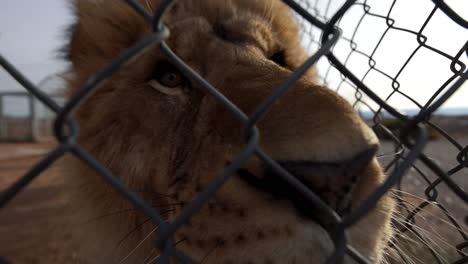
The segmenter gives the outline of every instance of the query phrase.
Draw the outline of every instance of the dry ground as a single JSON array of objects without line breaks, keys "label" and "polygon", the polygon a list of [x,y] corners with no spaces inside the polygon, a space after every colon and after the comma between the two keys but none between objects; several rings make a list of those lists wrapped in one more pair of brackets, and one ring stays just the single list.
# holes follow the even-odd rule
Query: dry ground
[{"label": "dry ground", "polygon": [[[438,194],[436,201],[427,204],[421,212],[416,215],[414,232],[410,230],[402,235],[396,244],[408,257],[415,264],[437,263],[431,253],[430,248],[434,250],[444,263],[453,263],[462,258],[454,247],[466,241],[447,215],[448,214],[453,217],[460,225],[460,230],[468,234],[468,226],[464,219],[468,216],[468,205],[456,196],[445,184],[441,183],[436,187]],[[430,184],[419,174],[418,169],[432,182],[437,178],[431,171],[420,162],[416,162],[416,168],[412,168],[403,179],[401,186],[404,203],[410,210],[414,209],[425,202],[427,197],[425,191]],[[459,165],[457,158],[459,150],[442,137],[429,142],[424,151],[441,168],[446,172]],[[450,176],[464,191],[468,191],[468,169],[464,168]],[[468,129],[450,133],[458,143],[464,147],[468,145]],[[382,142],[381,153],[393,153],[393,145],[386,141]],[[401,208],[401,212],[397,214],[399,222],[403,225],[408,212],[405,208]],[[391,161],[392,157],[385,157],[379,159],[382,164],[386,164]],[[390,263],[404,263],[401,259]],[[465,255],[468,253],[465,246]]]},{"label": "dry ground", "polygon": [[[52,167],[33,181],[27,188],[16,197],[4,208],[0,208],[0,255],[13,263],[70,263],[74,256],[73,251],[68,248],[66,241],[70,239],[67,234],[58,230],[64,230],[65,203],[61,191],[62,179],[58,167]],[[4,189],[24,174],[27,170],[41,159],[53,145],[52,143],[43,143],[41,144],[0,144],[0,189]]]},{"label": "dry ground", "polygon": [[[59,167],[53,167],[45,172],[30,185],[5,208],[0,208],[0,256],[5,257],[13,263],[71,263],[75,258],[75,252],[68,246],[69,236],[63,230],[67,230],[64,219],[66,210],[65,201],[61,192],[62,179]],[[51,142],[40,144],[0,144],[0,190],[11,184],[42,158],[53,145]],[[418,226],[417,230],[434,243],[430,246],[436,248],[446,261],[458,259],[458,255],[453,249],[453,245],[462,242],[462,238],[454,227],[448,223],[447,217],[443,213],[436,205],[430,205],[418,219]],[[431,141],[426,150],[436,161],[441,167],[447,170],[456,165],[455,158],[458,150],[448,145],[445,140]],[[468,231],[462,220],[468,211],[467,205],[460,201],[447,187],[442,185],[439,189],[439,200],[462,224],[463,230]],[[406,253],[414,259],[413,263],[434,263],[425,246],[410,232],[405,235],[409,237],[409,241],[399,241],[398,246],[407,248]],[[423,200],[426,183],[413,169],[404,181],[405,190],[418,196],[406,195],[407,201],[415,205],[420,204]],[[468,168],[454,175],[457,181],[466,191],[468,187]],[[459,134],[457,140],[465,146],[468,144],[468,135]],[[384,141],[381,153],[387,153],[392,151],[392,145]],[[388,162],[390,158],[383,157],[379,159],[383,163]],[[397,261],[392,263],[402,263]]]}]

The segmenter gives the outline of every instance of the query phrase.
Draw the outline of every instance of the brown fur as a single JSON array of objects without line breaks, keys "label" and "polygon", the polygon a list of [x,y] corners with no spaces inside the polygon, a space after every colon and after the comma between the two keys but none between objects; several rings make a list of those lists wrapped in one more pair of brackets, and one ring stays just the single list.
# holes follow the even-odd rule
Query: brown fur
[{"label": "brown fur", "polygon": [[[160,211],[174,210],[165,214],[169,222],[212,179],[221,172],[227,161],[232,161],[244,146],[242,125],[211,97],[194,86],[180,94],[168,95],[154,90],[148,84],[156,64],[164,58],[156,46],[113,75],[75,113],[81,129],[79,142],[113,173]],[[167,44],[188,64],[248,114],[306,59],[299,42],[298,31],[289,11],[279,0],[181,0],[164,20],[172,32]],[[248,186],[234,175],[206,206],[191,219],[190,223],[178,231],[176,240],[183,240],[177,246],[196,260],[208,263],[321,263],[332,250],[332,244],[325,231],[312,221],[298,216],[287,200],[277,200]],[[315,75],[312,70],[278,100],[259,124],[262,148],[274,159],[325,162],[348,160],[378,143],[376,137],[359,118],[348,103],[330,90],[317,85]],[[153,246],[155,227],[139,212],[132,210],[127,201],[100,180],[99,176],[80,161],[68,159],[67,179],[71,208],[76,212],[71,219],[74,227],[73,238],[79,248],[82,261],[86,263],[143,263],[158,255]],[[69,90],[72,95],[88,78],[137,41],[150,33],[150,27],[124,1],[106,0],[74,0],[78,21],[69,48],[72,67]],[[390,197],[385,197],[366,217],[350,230],[350,244],[375,263],[381,262],[384,247],[391,234],[389,221],[394,205]],[[375,158],[360,175],[351,200],[353,206],[357,205],[382,182],[384,175]],[[281,50],[285,52],[286,66],[282,67],[267,58]],[[261,174],[263,165],[253,157],[244,167]],[[140,2],[149,9],[158,5],[156,0]],[[174,177],[181,177],[180,181],[173,183]]]}]

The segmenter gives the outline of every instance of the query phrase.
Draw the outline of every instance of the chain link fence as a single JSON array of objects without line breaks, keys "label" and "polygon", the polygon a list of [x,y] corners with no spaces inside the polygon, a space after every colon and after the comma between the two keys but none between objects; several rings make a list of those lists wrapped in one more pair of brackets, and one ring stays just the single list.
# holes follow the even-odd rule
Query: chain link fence
[{"label": "chain link fence", "polygon": [[[381,138],[386,138],[394,146],[381,155],[381,162],[385,167],[387,173],[394,172],[414,149],[405,136],[391,127],[396,123],[400,123],[403,132],[411,126],[425,128],[431,138],[436,138],[444,147],[451,148],[450,157],[442,158],[435,151],[428,148],[421,152],[417,162],[413,162],[408,173],[396,180],[393,192],[399,203],[399,219],[394,220],[394,226],[398,231],[396,236],[389,246],[396,251],[388,258],[391,263],[464,263],[468,262],[467,253],[466,216],[466,196],[464,179],[466,175],[468,145],[454,134],[468,132],[468,128],[459,123],[459,132],[448,129],[435,114],[441,106],[457,90],[466,89],[462,85],[466,79],[467,45],[466,33],[460,40],[461,45],[448,51],[440,47],[443,37],[447,41],[457,39],[457,34],[466,32],[468,23],[442,1],[416,1],[412,4],[401,1],[356,1],[337,21],[336,26],[344,31],[334,48],[339,51],[327,55],[327,60],[321,64],[323,81],[340,92],[348,95],[356,108],[367,112],[367,118],[373,120],[369,123]],[[339,1],[300,1],[300,5],[313,15],[324,21],[331,21]],[[310,36],[305,43],[312,51],[321,45],[321,32],[300,19],[304,35]],[[400,101],[404,101],[407,108],[408,104],[419,110],[412,112],[410,116],[403,116],[393,112]],[[442,18],[450,19],[445,28],[450,33],[446,35],[436,35],[429,27],[441,22]],[[425,81],[432,68],[438,69],[433,73],[439,77],[436,81]],[[415,63],[420,69],[410,66],[417,60],[419,55],[427,66]],[[366,91],[369,87],[374,92],[378,91],[380,98],[376,100],[373,94]],[[418,93],[419,89],[426,89],[430,91],[428,96]],[[386,66],[384,60],[391,60],[390,56],[398,57]],[[464,203],[458,204],[456,196],[461,197]],[[384,93],[380,86],[391,87]],[[460,123],[464,121],[454,119],[448,122]],[[418,19],[418,22],[404,23],[405,21]],[[415,83],[405,80],[405,75],[412,79]],[[381,56],[378,52],[392,54],[388,56]],[[401,43],[391,41],[392,37],[398,39]],[[427,218],[437,219],[430,224]],[[436,157],[442,159],[444,163],[437,161]],[[416,187],[411,181],[419,182]],[[444,180],[450,189],[443,185]],[[430,225],[439,225],[436,229]],[[406,48],[398,48],[403,44]]]},{"label": "chain link fence", "polygon": [[[403,218],[394,225],[399,231],[388,247],[397,253],[392,257],[396,263],[426,263],[410,258],[403,241],[410,233],[413,241],[418,239],[430,254],[430,263],[468,263],[468,238],[466,234],[466,216],[454,216],[442,201],[442,197],[449,194],[465,208],[468,201],[468,195],[461,185],[452,177],[466,172],[468,165],[468,146],[464,146],[433,122],[432,116],[464,83],[468,75],[465,64],[468,45],[467,41],[455,54],[449,54],[430,45],[424,29],[436,13],[441,13],[466,32],[468,24],[460,15],[443,1],[433,0],[433,8],[418,31],[395,26],[398,18],[393,16],[392,9],[398,1],[391,1],[386,13],[375,13],[368,1],[342,1],[337,6],[335,1],[283,0],[298,17],[303,30],[304,40],[314,52],[306,62],[296,70],[284,84],[276,88],[264,102],[260,102],[252,115],[248,116],[227,99],[176,56],[165,42],[168,30],[160,21],[176,0],[163,0],[154,14],[148,14],[135,0],[126,0],[128,4],[144,17],[153,30],[153,34],[143,39],[120,55],[111,63],[91,77],[64,106],[60,106],[33,84],[10,62],[0,55],[0,65],[30,93],[57,115],[53,128],[59,144],[43,159],[33,167],[20,179],[0,194],[0,210],[24,188],[62,156],[70,153],[91,167],[109,184],[152,221],[160,230],[155,244],[162,252],[156,263],[168,263],[169,259],[174,257],[181,263],[196,263],[191,258],[174,247],[174,233],[191,218],[242,165],[246,160],[255,155],[273,169],[287,182],[308,198],[308,202],[321,211],[322,218],[318,220],[330,235],[336,248],[325,263],[341,263],[346,254],[359,263],[370,263],[347,243],[346,230],[362,218],[379,200],[385,193],[393,191],[399,202]],[[247,131],[246,146],[234,161],[225,168],[192,202],[185,206],[179,215],[169,224],[162,216],[104,167],[76,142],[79,127],[72,118],[72,114],[79,104],[105,80],[129,61],[147,48],[157,44],[161,51],[185,76],[193,81],[242,123]],[[364,107],[372,113],[371,124],[377,132],[388,136],[395,145],[392,155],[385,155],[389,160],[385,166],[388,176],[385,182],[349,214],[340,218],[317,196],[263,152],[258,143],[262,133],[256,127],[257,121],[268,111],[271,105],[289,89],[291,85],[320,60],[329,64],[322,73],[323,81],[328,82],[335,71],[339,77],[338,92],[346,85],[354,89],[355,106],[360,109]],[[423,102],[400,89],[400,77],[414,57],[423,50],[428,51],[447,60],[451,74],[442,84],[438,84],[430,99]],[[427,238],[427,234],[418,227],[418,218],[428,206],[438,209],[454,229],[458,239],[444,242],[456,249],[449,259],[440,255]],[[391,74],[380,68],[375,54],[388,35],[396,31],[408,34],[418,44],[396,73]],[[423,150],[429,142],[431,131],[438,133],[442,139],[456,148],[459,153],[452,158],[457,164],[446,171]],[[380,39],[370,52],[361,50],[355,36],[369,17],[381,20],[387,28],[379,35]],[[409,170],[425,184],[420,187],[424,198],[410,205],[405,200],[405,180]],[[376,74],[390,81],[392,90],[386,97],[375,92],[377,88],[367,84],[369,74]],[[403,96],[419,107],[417,113],[413,116],[402,114],[390,100],[397,95]],[[351,36],[339,29],[349,27],[341,24],[352,10],[361,10],[361,17],[354,26]],[[360,75],[356,74],[357,69],[350,66],[350,59],[357,54],[366,58],[366,71]],[[402,122],[397,135],[384,122],[385,115]],[[334,49],[339,45],[346,45],[350,47],[348,54],[337,56]],[[419,74],[414,78],[424,78],[425,71],[411,74]]]}]

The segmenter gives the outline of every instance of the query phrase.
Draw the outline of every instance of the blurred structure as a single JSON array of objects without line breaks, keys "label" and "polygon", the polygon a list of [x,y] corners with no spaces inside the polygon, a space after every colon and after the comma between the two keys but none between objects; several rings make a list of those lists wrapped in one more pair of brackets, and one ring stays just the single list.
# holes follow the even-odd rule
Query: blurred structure
[{"label": "blurred structure", "polygon": [[[26,91],[8,91],[6,92],[0,92],[0,142],[23,142],[42,141],[46,140],[52,136],[52,128],[53,117],[52,112]],[[57,103],[62,104],[64,100],[63,92],[64,82],[62,77],[58,75],[52,75],[47,77],[37,85],[51,98],[54,99]]]}]

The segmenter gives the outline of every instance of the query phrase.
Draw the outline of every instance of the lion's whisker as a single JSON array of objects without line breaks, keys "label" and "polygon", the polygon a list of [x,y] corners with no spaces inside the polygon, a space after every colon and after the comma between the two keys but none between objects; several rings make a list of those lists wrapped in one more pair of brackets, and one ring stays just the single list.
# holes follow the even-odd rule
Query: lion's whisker
[{"label": "lion's whisker", "polygon": [[416,244],[421,244],[428,248],[428,249],[433,251],[436,252],[444,252],[445,250],[439,246],[432,240],[430,238],[426,236],[418,235],[415,231],[411,230],[409,234],[414,234],[417,238],[417,240],[411,237],[406,233],[402,233],[398,234],[398,237],[403,239],[408,242],[410,242]]},{"label": "lion's whisker", "polygon": [[147,262],[145,262],[143,263],[150,264],[156,261],[160,256],[160,254],[158,254],[158,255],[151,259]]},{"label": "lion's whisker", "polygon": [[[156,248],[153,248],[150,252],[148,256],[144,259],[142,263],[145,264],[149,264],[154,262],[160,255],[161,254],[159,254],[151,259],[150,259],[155,252],[156,250]],[[180,243],[186,241],[186,238],[184,238],[174,243],[174,247],[175,247]]]},{"label": "lion's whisker", "polygon": [[[397,249],[398,253],[404,257],[406,263],[425,264],[427,263],[419,257],[414,253],[409,250],[403,248],[396,245],[396,243],[393,243],[394,247]],[[436,253],[438,256],[443,262],[443,263],[447,263],[447,262],[440,254]],[[433,250],[436,252],[430,245],[424,243],[425,246]]]},{"label": "lion's whisker", "polygon": [[[424,213],[434,219],[436,219],[442,222],[452,228],[459,230],[459,227],[455,226],[452,222],[429,211],[430,210],[425,210]],[[410,211],[415,210],[419,207],[407,201],[402,200],[405,204],[411,206]],[[426,217],[422,214],[418,214],[418,218],[419,217],[424,220],[427,221],[427,217]],[[438,207],[436,203],[432,202],[430,202],[429,201],[428,206],[436,206]],[[396,206],[405,209],[403,210],[408,210],[408,208],[406,208],[402,205],[398,204]],[[424,208],[419,209],[422,210],[424,210]],[[444,214],[447,213],[449,212],[444,212]]]},{"label": "lion's whisker", "polygon": [[395,189],[388,193],[391,193],[393,195],[398,195],[394,193],[399,193],[410,196],[414,198],[420,199],[426,201],[428,201],[427,198],[422,197],[417,195],[413,193],[410,193],[406,191]]},{"label": "lion's whisker", "polygon": [[210,255],[218,248],[219,244],[220,243],[216,243],[213,247],[213,248],[210,249],[201,260],[200,263],[201,264],[203,264],[206,259],[208,259],[209,255]]},{"label": "lion's whisker", "polygon": [[188,239],[184,237],[184,238],[181,239],[174,243],[174,247],[175,247],[179,244],[186,241]]},{"label": "lion's whisker", "polygon": [[[412,228],[405,228],[416,235],[415,231],[411,229],[416,229],[424,234],[424,239],[426,239],[430,242],[436,246],[441,250],[444,251],[444,249],[434,240],[436,239],[442,243],[448,246],[449,248],[456,249],[455,247],[443,239],[443,235],[442,237],[435,229],[431,227],[432,231],[433,232],[424,229],[416,225],[412,225]],[[410,222],[400,219],[394,219],[403,225],[407,224],[411,224]],[[410,239],[409,237],[405,237],[403,233],[401,232],[400,231],[398,235],[402,236],[406,239]],[[413,242],[418,242],[414,240],[413,240]],[[425,242],[420,239],[423,243]],[[428,246],[430,245],[425,244]]]},{"label": "lion's whisker", "polygon": [[183,202],[177,202],[179,203],[175,203],[161,204],[154,204],[152,205],[158,207],[163,206],[165,207],[170,206],[178,206],[185,205],[185,203]]},{"label": "lion's whisker", "polygon": [[[151,263],[151,261],[149,261],[152,256],[153,256],[156,251],[156,248],[153,248],[148,255],[143,261],[142,264],[149,263]],[[157,257],[160,255],[158,254],[156,257]]]},{"label": "lion's whisker", "polygon": [[[135,193],[152,196],[161,197],[173,198],[173,195],[171,194],[156,192],[152,190],[140,189],[132,189],[131,191]],[[105,197],[110,195],[115,194],[119,195],[119,193],[113,190],[110,190],[105,192],[99,197]]]},{"label": "lion's whisker", "polygon": [[130,251],[119,263],[120,264],[122,263],[130,257],[145,241],[154,233],[158,230],[158,227],[155,227],[148,235],[143,238],[143,240],[138,243],[135,248]]},{"label": "lion's whisker", "polygon": [[[410,258],[410,256],[399,247],[393,240],[389,240],[388,243],[390,244],[386,246],[392,248],[396,248],[396,249],[399,253],[404,255],[405,257]],[[395,258],[388,252],[386,251],[382,252],[386,255],[387,255],[392,258]],[[365,233],[367,232],[364,229],[360,228],[359,227],[358,232]],[[418,263],[412,262],[407,263],[410,264],[416,264]],[[384,210],[379,210],[382,211]]]},{"label": "lion's whisker", "polygon": [[146,2],[147,7],[150,12],[153,12],[154,10],[149,0],[144,1]]},{"label": "lion's whisker", "polygon": [[117,243],[117,247],[118,247],[132,234],[137,230],[139,229],[145,224],[149,222],[150,222],[151,218],[148,218],[139,224],[135,225],[135,227],[125,234],[123,238]]},{"label": "lion's whisker", "polygon": [[[409,261],[409,263],[407,264],[411,264],[416,263],[412,260],[411,256],[398,245],[392,240],[390,240],[389,243],[394,249],[394,251],[397,251],[394,254],[398,254],[396,253],[398,252],[399,255],[403,255],[399,257],[402,257],[405,261]],[[385,253],[386,255],[393,259],[397,256],[393,256],[389,254],[391,253],[385,252]]]},{"label": "lion's whisker", "polygon": [[[434,234],[430,232],[417,225],[416,225],[410,221],[409,221],[402,217],[392,216],[392,219],[397,222],[403,225],[403,226],[407,226],[409,225],[412,227],[410,228],[404,228],[408,230],[409,230],[413,228],[417,229],[421,231],[430,234]],[[438,233],[434,230],[433,230],[436,235]],[[425,220],[424,217],[423,219]],[[441,235],[440,237],[442,237]]]},{"label": "lion's whisker", "polygon": [[[414,210],[420,207],[421,205],[422,204],[416,205],[415,204],[403,199],[400,199],[399,202],[401,202],[396,205],[397,206],[406,210],[410,210],[409,209]],[[439,203],[437,202],[427,200],[423,200],[420,202],[425,203],[427,203],[427,205],[421,208],[420,209],[420,210],[424,210],[426,206],[431,206],[438,207],[440,210]],[[441,220],[445,221],[447,221],[442,218],[439,217],[435,214],[427,210],[426,209],[426,213],[431,215],[432,216],[436,217]],[[446,223],[451,225],[453,223],[448,222]],[[412,207],[408,209],[407,207],[404,206],[408,206]],[[406,204],[404,205],[400,204],[402,203]]]},{"label": "lion's whisker", "polygon": [[[127,208],[129,209],[125,209],[117,211],[116,211],[93,218],[86,221],[81,224],[85,224],[83,225],[89,224],[92,222],[100,220],[104,218],[120,214],[134,212],[138,212],[139,210],[135,208]],[[172,209],[170,210],[166,210],[158,213],[161,215],[163,215],[176,210]],[[164,209],[166,207],[159,207],[160,209]]]},{"label": "lion's whisker", "polygon": [[[443,256],[449,256],[446,254],[452,250],[459,251],[458,249],[445,240],[443,238],[437,231],[432,228],[432,232],[415,225],[413,225],[412,228],[407,228],[408,232],[399,231],[393,239],[393,243],[394,245],[399,238],[406,241],[417,244],[424,245],[432,254],[436,254],[440,260],[444,263],[448,263],[446,258]],[[416,239],[408,236],[408,234],[412,234],[418,238]],[[400,219],[395,219],[395,221],[399,221],[404,223],[404,221]]]}]

